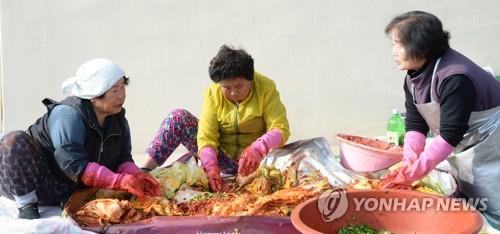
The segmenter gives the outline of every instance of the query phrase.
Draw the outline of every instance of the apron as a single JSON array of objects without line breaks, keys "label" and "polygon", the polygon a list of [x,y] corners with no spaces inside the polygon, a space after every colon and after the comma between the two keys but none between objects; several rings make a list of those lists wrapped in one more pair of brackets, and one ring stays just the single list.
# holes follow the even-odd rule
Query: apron
[{"label": "apron", "polygon": [[[491,225],[496,229],[500,229],[500,194],[498,190],[500,187],[500,106],[488,110],[477,112],[472,112],[468,123],[469,129],[464,135],[463,140],[455,147],[454,151],[447,159],[452,168],[452,173],[457,180],[460,191],[470,198],[487,198],[487,208],[483,213]],[[412,84],[412,94],[414,103],[418,111],[425,120],[433,134],[439,134],[440,120],[440,104],[435,101],[435,74],[441,59],[440,57],[436,63],[433,70],[430,90],[431,94],[431,102],[417,105],[414,93],[415,88]]]}]

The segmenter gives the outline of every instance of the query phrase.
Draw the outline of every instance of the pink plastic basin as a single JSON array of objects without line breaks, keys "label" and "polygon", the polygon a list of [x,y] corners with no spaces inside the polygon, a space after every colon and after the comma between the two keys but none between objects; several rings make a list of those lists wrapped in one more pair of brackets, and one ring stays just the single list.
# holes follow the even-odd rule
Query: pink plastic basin
[{"label": "pink plastic basin", "polygon": [[348,169],[361,172],[372,172],[387,168],[402,160],[402,148],[387,143],[379,140],[364,137],[345,134],[337,134],[337,138],[339,142],[340,150],[340,162],[342,166]]}]

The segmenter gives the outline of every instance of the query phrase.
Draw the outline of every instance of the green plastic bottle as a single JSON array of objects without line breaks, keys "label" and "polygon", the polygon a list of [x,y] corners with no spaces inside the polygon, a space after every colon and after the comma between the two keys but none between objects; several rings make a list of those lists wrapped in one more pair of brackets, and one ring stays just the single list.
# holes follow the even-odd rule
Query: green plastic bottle
[{"label": "green plastic bottle", "polygon": [[387,142],[391,144],[398,145],[398,146],[403,144],[405,132],[405,124],[403,119],[397,109],[393,109],[392,114],[388,121],[387,128]]}]

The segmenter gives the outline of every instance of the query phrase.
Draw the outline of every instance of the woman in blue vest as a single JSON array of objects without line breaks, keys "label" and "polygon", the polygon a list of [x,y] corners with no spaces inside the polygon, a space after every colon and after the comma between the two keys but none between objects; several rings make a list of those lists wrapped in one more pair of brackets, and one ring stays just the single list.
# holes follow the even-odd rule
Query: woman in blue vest
[{"label": "woman in blue vest", "polygon": [[142,172],[133,162],[131,152],[130,130],[122,106],[125,100],[125,87],[128,83],[128,79],[120,67],[108,59],[92,59],[79,67],[75,77],[70,78],[63,83],[63,93],[71,95],[59,103],[45,98],[43,102],[48,111],[25,131],[14,131],[6,134],[0,141],[0,194],[16,201],[19,211],[19,218],[32,219],[39,218],[38,205],[58,205],[66,200],[76,188],[85,186],[128,191],[137,196],[158,196],[160,191],[158,182],[150,175]]},{"label": "woman in blue vest", "polygon": [[[500,195],[497,191],[500,185],[500,83],[490,74],[466,57],[449,46],[449,33],[444,31],[440,20],[430,13],[419,11],[411,11],[395,17],[387,26],[385,32],[392,38],[393,56],[399,69],[407,71],[404,84],[406,99],[406,133],[405,137],[403,167],[386,177],[393,184],[403,183],[408,184],[425,176],[446,158],[452,167],[452,172],[457,179],[461,193],[468,198],[487,198],[485,215],[493,227],[500,228]],[[425,138],[429,131],[437,135],[429,144],[425,145]]]}]

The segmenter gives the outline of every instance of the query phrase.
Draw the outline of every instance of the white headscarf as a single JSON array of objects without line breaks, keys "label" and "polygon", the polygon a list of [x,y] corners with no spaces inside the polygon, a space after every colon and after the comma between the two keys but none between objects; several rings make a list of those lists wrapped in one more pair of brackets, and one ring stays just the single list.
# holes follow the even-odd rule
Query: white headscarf
[{"label": "white headscarf", "polygon": [[126,75],[123,69],[109,59],[101,58],[96,58],[86,62],[80,66],[76,72],[75,77],[71,77],[64,81],[61,88],[64,95],[73,95],[85,99],[91,99],[100,96],[110,89],[118,81]]}]

